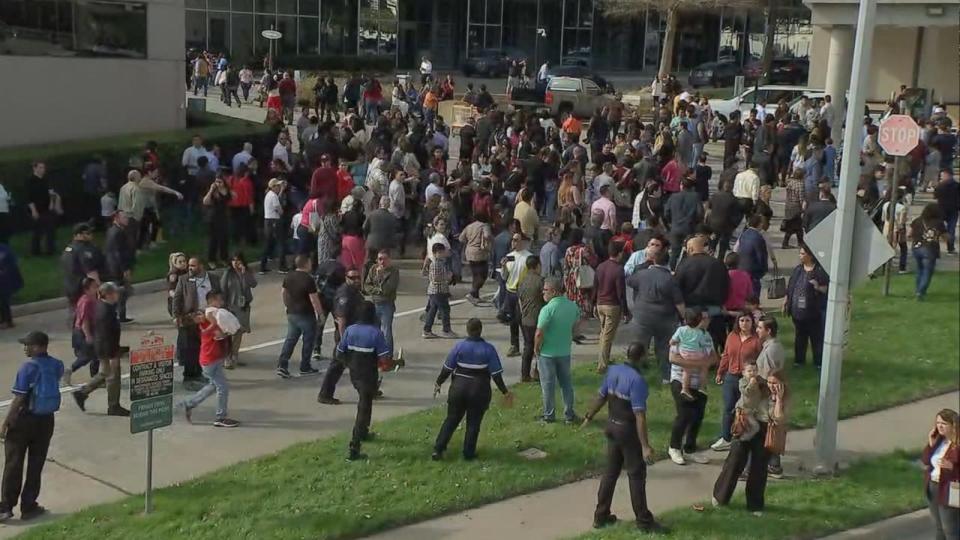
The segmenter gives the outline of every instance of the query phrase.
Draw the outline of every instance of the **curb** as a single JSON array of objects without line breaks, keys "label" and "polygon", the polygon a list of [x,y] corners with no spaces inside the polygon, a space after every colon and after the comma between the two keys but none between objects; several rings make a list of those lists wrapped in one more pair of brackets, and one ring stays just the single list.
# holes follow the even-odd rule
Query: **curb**
[{"label": "curb", "polygon": [[[64,310],[66,301],[62,296],[38,301],[15,305],[11,307],[12,313],[14,317],[19,317],[36,314]],[[133,283],[134,290],[136,295],[143,294],[148,294],[163,291],[167,288],[166,280],[164,278],[140,282]],[[394,263],[401,269],[414,270],[420,270],[422,261],[418,259],[408,259],[394,259]]]},{"label": "curb", "polygon": [[820,540],[897,540],[923,534],[923,531],[929,530],[932,532],[932,522],[928,510],[923,509],[845,531],[821,538]]}]

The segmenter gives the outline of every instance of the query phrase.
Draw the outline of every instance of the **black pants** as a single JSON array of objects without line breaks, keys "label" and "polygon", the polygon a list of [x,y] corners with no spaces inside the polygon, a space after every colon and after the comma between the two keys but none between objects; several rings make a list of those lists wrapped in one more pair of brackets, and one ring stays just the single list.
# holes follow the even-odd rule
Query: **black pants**
[{"label": "black pants", "polygon": [[358,394],[357,413],[349,447],[351,451],[359,451],[363,439],[367,437],[371,420],[373,402],[377,392],[378,380],[375,362],[372,366],[361,366],[354,362],[350,370],[351,381]]},{"label": "black pants", "polygon": [[225,263],[229,261],[228,248],[228,225],[226,220],[213,218],[208,225],[208,236],[209,234],[207,260],[211,262],[217,261]]},{"label": "black pants", "polygon": [[11,304],[11,294],[4,292],[0,292],[0,324],[10,324],[13,322]]},{"label": "black pants", "polygon": [[731,233],[729,232],[717,232],[714,237],[710,242],[710,247],[714,252],[717,259],[722,261],[730,247]]},{"label": "black pants", "polygon": [[248,207],[230,207],[231,218],[230,220],[233,227],[233,241],[238,244],[245,242],[248,246],[256,243],[256,232],[254,224],[254,217],[250,212]]},{"label": "black pants", "polygon": [[[37,416],[25,411],[20,414],[15,424],[9,428],[4,444],[5,450],[5,461],[2,478],[2,501],[0,501],[0,511],[7,511],[16,506],[19,498],[21,511],[29,511],[36,507],[41,485],[41,475],[54,429],[54,414]],[[23,472],[25,463],[27,468],[25,483]]]},{"label": "black pants", "polygon": [[518,293],[507,290],[505,298],[506,307],[505,310],[510,318],[509,326],[510,330],[510,346],[515,349],[519,349],[520,320],[521,318]]},{"label": "black pants", "polygon": [[261,271],[266,271],[268,259],[277,255],[277,266],[280,271],[287,271],[286,254],[286,242],[285,229],[281,219],[264,219],[264,226],[265,246],[261,257],[260,268]]},{"label": "black pants", "polygon": [[139,243],[138,248],[145,248],[151,243],[156,242],[160,225],[159,217],[156,208],[146,208],[144,212],[142,220],[140,223],[139,238]]},{"label": "black pants", "polygon": [[199,363],[200,339],[198,327],[194,325],[178,327],[176,350],[179,363],[183,368],[183,376],[185,380],[196,379],[202,376],[202,371]]},{"label": "black pants", "polygon": [[523,380],[531,377],[531,370],[533,362],[534,348],[534,342],[536,331],[536,326],[531,326],[521,325],[520,329],[523,337],[523,348],[521,362],[521,375]]},{"label": "black pants", "polygon": [[733,440],[730,450],[714,486],[713,495],[721,505],[728,504],[734,492],[739,478],[749,461],[749,470],[746,483],[746,492],[747,510],[752,511],[761,511],[764,507],[764,495],[768,474],[768,465],[770,454],[764,447],[768,424],[761,421],[759,432],[747,441]]},{"label": "black pants", "polygon": [[34,221],[31,242],[31,254],[35,256],[41,255],[41,240],[43,240],[44,250],[42,254],[49,255],[54,255],[55,246],[55,239],[56,217],[52,212],[47,212],[39,215],[38,219]]},{"label": "black pants", "polygon": [[[341,337],[339,329],[334,323],[334,333],[335,341],[333,357],[330,364],[325,372],[319,393],[318,398],[331,399],[335,396],[336,387],[346,368],[345,360],[336,352],[336,347],[339,342]],[[319,328],[319,323],[318,321],[317,342],[314,352],[319,352],[319,348],[320,336],[322,336],[322,329]]]},{"label": "black pants", "polygon": [[607,466],[601,478],[598,494],[598,499],[594,519],[600,521],[609,516],[612,501],[617,481],[623,469],[627,472],[633,510],[638,524],[649,525],[654,521],[652,513],[648,509],[645,487],[646,479],[646,465],[644,461],[635,424],[625,422],[621,423],[610,420],[605,431],[607,442]]},{"label": "black pants", "polygon": [[448,405],[447,414],[436,440],[434,450],[440,453],[444,452],[454,432],[466,414],[466,427],[464,435],[463,456],[469,459],[475,457],[478,438],[483,417],[490,403],[492,395],[489,378],[477,376],[463,376],[453,375],[448,397]]},{"label": "black pants", "polygon": [[806,319],[799,319],[793,318],[793,322],[795,327],[794,356],[794,363],[800,365],[805,364],[808,342],[812,345],[813,353],[813,362],[815,366],[820,367],[822,360],[822,354],[825,329],[825,320],[822,314],[819,313]]},{"label": "black pants", "polygon": [[489,265],[488,261],[469,261],[472,276],[470,296],[476,299],[479,299],[479,292],[485,283],[489,274]]},{"label": "black pants", "polygon": [[[671,393],[675,402],[676,414],[673,424],[671,433],[670,448],[681,449],[687,453],[693,453],[697,450],[696,439],[703,420],[708,397],[700,392],[694,392],[695,401],[686,401],[680,394],[683,384],[675,379],[671,384]],[[701,383],[706,384],[707,380]]]}]

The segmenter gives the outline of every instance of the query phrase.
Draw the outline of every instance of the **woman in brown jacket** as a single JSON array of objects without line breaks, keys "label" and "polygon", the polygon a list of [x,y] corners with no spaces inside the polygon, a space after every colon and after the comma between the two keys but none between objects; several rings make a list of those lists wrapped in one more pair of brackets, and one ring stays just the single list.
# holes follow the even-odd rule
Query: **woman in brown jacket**
[{"label": "woman in brown jacket", "polygon": [[[960,482],[960,418],[955,410],[943,409],[936,415],[935,424],[928,436],[928,441],[921,458],[924,468],[925,492],[929,502],[929,509],[937,531],[936,540],[957,540],[960,535],[960,501],[954,501],[954,507],[950,505],[950,495],[951,485]],[[960,500],[960,492],[954,497]]]}]

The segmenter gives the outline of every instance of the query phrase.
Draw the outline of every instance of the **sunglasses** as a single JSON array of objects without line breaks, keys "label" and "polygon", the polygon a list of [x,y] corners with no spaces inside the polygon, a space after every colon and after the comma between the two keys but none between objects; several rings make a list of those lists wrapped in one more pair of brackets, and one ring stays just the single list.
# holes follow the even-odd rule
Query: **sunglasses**
[{"label": "sunglasses", "polygon": [[348,280],[359,280],[360,278],[360,276],[356,275],[347,275],[346,278]]}]

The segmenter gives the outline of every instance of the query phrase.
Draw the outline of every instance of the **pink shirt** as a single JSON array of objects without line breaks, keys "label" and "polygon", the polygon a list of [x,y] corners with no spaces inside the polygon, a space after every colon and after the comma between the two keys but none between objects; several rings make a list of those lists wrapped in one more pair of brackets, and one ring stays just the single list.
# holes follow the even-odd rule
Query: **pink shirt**
[{"label": "pink shirt", "polygon": [[729,282],[728,295],[723,307],[729,311],[737,311],[742,310],[748,297],[752,291],[752,280],[750,274],[744,270],[738,269],[728,270]]},{"label": "pink shirt", "polygon": [[609,199],[602,197],[594,202],[591,207],[591,214],[603,214],[604,218],[600,228],[604,230],[615,230],[617,225],[616,221],[616,205]]},{"label": "pink shirt", "polygon": [[673,159],[664,166],[661,171],[661,176],[663,180],[663,191],[672,193],[681,191],[680,181],[681,179],[681,173],[680,166],[677,160]]}]

